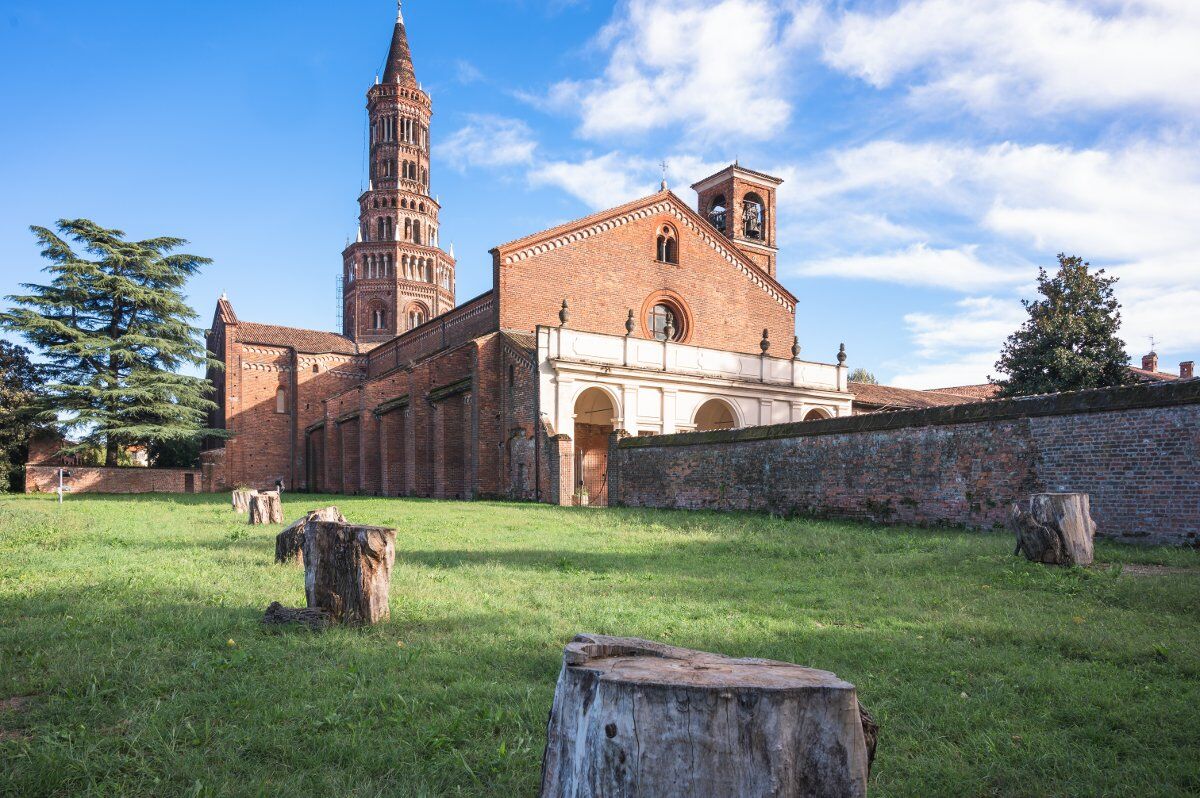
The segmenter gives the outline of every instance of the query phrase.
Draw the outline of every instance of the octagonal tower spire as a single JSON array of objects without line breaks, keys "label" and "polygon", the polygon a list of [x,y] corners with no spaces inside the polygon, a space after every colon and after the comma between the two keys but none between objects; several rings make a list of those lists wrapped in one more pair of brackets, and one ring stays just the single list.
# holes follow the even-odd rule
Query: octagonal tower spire
[{"label": "octagonal tower spire", "polygon": [[415,74],[400,0],[397,1],[397,17],[388,56],[383,83],[416,83]]}]

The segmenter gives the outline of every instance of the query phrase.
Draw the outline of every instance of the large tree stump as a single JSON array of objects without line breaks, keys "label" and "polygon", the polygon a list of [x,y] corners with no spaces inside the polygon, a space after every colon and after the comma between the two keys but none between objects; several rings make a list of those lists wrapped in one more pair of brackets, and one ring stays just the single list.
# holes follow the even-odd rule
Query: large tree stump
[{"label": "large tree stump", "polygon": [[567,646],[548,725],[540,798],[597,798],[613,796],[640,798],[757,798],[761,796],[828,798],[865,797],[870,757],[861,713],[854,686],[827,672],[769,660],[736,659],[629,638],[581,635]]},{"label": "large tree stump", "polygon": [[1017,553],[1023,552],[1028,559],[1034,562],[1062,565],[1090,565],[1093,561],[1093,539],[1096,532],[1096,525],[1090,516],[1090,498],[1088,494],[1076,493],[1034,494],[1011,507],[1010,526],[1017,536]]},{"label": "large tree stump", "polygon": [[232,492],[231,502],[233,510],[239,514],[245,514],[249,512],[249,507],[252,497],[257,494],[257,491],[251,490],[239,489]]},{"label": "large tree stump", "polygon": [[347,523],[347,519],[341,514],[337,507],[332,506],[319,510],[309,511],[305,516],[295,522],[277,536],[276,543],[275,563],[280,564],[303,564],[303,549],[305,536],[304,531],[307,523],[314,521],[322,521]]},{"label": "large tree stump", "polygon": [[379,527],[357,526],[337,522],[313,521],[305,525],[304,559],[307,602],[309,608],[317,608],[328,612],[335,622],[347,624],[373,624],[390,617],[389,598],[391,569],[395,558],[395,530]]},{"label": "large tree stump", "polygon": [[249,515],[249,525],[274,525],[283,523],[281,497],[279,491],[270,491],[266,492],[257,492],[250,498]]}]

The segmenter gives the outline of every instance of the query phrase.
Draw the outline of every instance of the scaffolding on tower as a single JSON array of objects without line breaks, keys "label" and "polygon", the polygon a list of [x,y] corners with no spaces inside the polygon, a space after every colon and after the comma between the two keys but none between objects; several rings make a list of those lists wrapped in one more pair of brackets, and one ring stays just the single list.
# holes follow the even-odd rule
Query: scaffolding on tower
[{"label": "scaffolding on tower", "polygon": [[343,315],[343,278],[338,275],[335,279],[336,320],[336,324],[335,329],[342,330],[344,318]]}]

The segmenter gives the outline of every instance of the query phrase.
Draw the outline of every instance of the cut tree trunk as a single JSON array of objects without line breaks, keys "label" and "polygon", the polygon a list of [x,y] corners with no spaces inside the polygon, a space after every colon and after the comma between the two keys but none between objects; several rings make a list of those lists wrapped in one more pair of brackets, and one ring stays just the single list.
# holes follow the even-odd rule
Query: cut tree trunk
[{"label": "cut tree trunk", "polygon": [[263,624],[268,626],[283,625],[304,625],[318,632],[325,629],[332,623],[329,615],[322,610],[305,608],[288,608],[283,606],[278,602],[273,602],[266,611],[262,620]]},{"label": "cut tree trunk", "polygon": [[315,521],[305,525],[304,556],[307,606],[327,611],[335,622],[346,624],[373,624],[389,618],[390,573],[395,559],[395,530],[379,527],[357,526],[337,522]]},{"label": "cut tree trunk", "polygon": [[245,514],[249,512],[249,507],[252,497],[257,495],[257,491],[249,490],[236,490],[232,492],[232,509],[239,514]]},{"label": "cut tree trunk", "polygon": [[610,796],[720,798],[751,796],[838,798],[865,796],[871,756],[863,726],[869,721],[872,739],[879,729],[859,707],[855,687],[827,672],[769,660],[736,659],[629,638],[583,635],[567,646],[548,725],[540,798],[598,798]]},{"label": "cut tree trunk", "polygon": [[256,493],[251,497],[249,512],[249,524],[254,525],[274,525],[283,523],[282,507],[280,493],[276,491]]},{"label": "cut tree trunk", "polygon": [[1017,553],[1022,553],[1033,562],[1061,565],[1090,565],[1093,561],[1093,541],[1096,531],[1096,525],[1090,516],[1090,498],[1088,494],[1076,493],[1034,494],[1011,507],[1010,526],[1017,536]]},{"label": "cut tree trunk", "polygon": [[337,507],[332,506],[319,510],[309,511],[305,516],[295,522],[277,536],[276,544],[275,563],[280,564],[303,564],[303,550],[305,535],[305,528],[308,523],[314,521],[323,521],[347,523],[347,519],[341,514]]}]

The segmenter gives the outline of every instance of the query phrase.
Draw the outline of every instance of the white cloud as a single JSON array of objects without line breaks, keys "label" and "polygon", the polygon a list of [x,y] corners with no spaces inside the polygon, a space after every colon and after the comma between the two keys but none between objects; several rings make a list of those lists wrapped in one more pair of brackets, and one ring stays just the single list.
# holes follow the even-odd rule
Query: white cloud
[{"label": "white cloud", "polygon": [[975,247],[970,246],[957,249],[936,249],[920,242],[904,250],[877,255],[862,255],[837,257],[806,263],[797,272],[805,276],[836,277],[851,279],[867,279],[912,285],[968,291],[980,288],[1014,283],[1029,275],[1017,271],[987,264],[976,256]]},{"label": "white cloud", "polygon": [[812,37],[820,15],[816,4],[777,3],[754,0],[626,0],[598,40],[611,55],[603,76],[592,80],[559,82],[549,92],[552,103],[580,114],[582,135],[593,137],[638,133],[677,124],[700,136],[734,133],[760,139],[777,134],[790,117],[789,83],[784,77],[793,52]]},{"label": "white cloud", "polygon": [[618,205],[654,192],[656,186],[644,180],[653,166],[642,159],[631,159],[618,152],[612,152],[601,156],[588,158],[579,162],[561,161],[550,161],[531,170],[528,175],[531,185],[556,187],[577,198],[594,210],[598,210]]},{"label": "white cloud", "polygon": [[531,163],[538,145],[528,125],[521,120],[489,115],[472,115],[467,125],[459,129],[437,148],[437,153],[459,171],[464,171],[470,167],[496,168]]},{"label": "white cloud", "polygon": [[983,352],[973,352],[935,362],[912,364],[889,380],[889,384],[899,387],[925,390],[970,385],[986,384],[988,376],[997,374],[994,367],[997,356]]},{"label": "white cloud", "polygon": [[905,315],[904,320],[911,333],[919,355],[928,358],[942,358],[982,349],[989,353],[998,353],[1001,344],[1026,318],[1021,305],[1012,298],[997,299],[991,296],[966,298],[956,303],[957,312],[947,315],[912,313]]},{"label": "white cloud", "polygon": [[995,366],[1003,342],[1025,319],[1024,311],[1015,297],[1000,298],[985,296],[966,298],[956,303],[952,312],[944,314],[930,313],[910,313],[903,318],[916,348],[915,357],[910,359],[890,382],[896,386],[923,389],[986,383],[988,376],[996,374]]},{"label": "white cloud", "polygon": [[848,12],[837,19],[823,45],[826,63],[883,89],[898,83],[909,86],[914,98],[923,102],[965,103],[979,112],[1018,108],[1029,114],[1047,114],[1070,108],[1107,110],[1136,105],[1187,114],[1200,110],[1200,5],[1188,0],[910,0],[881,13]]}]

